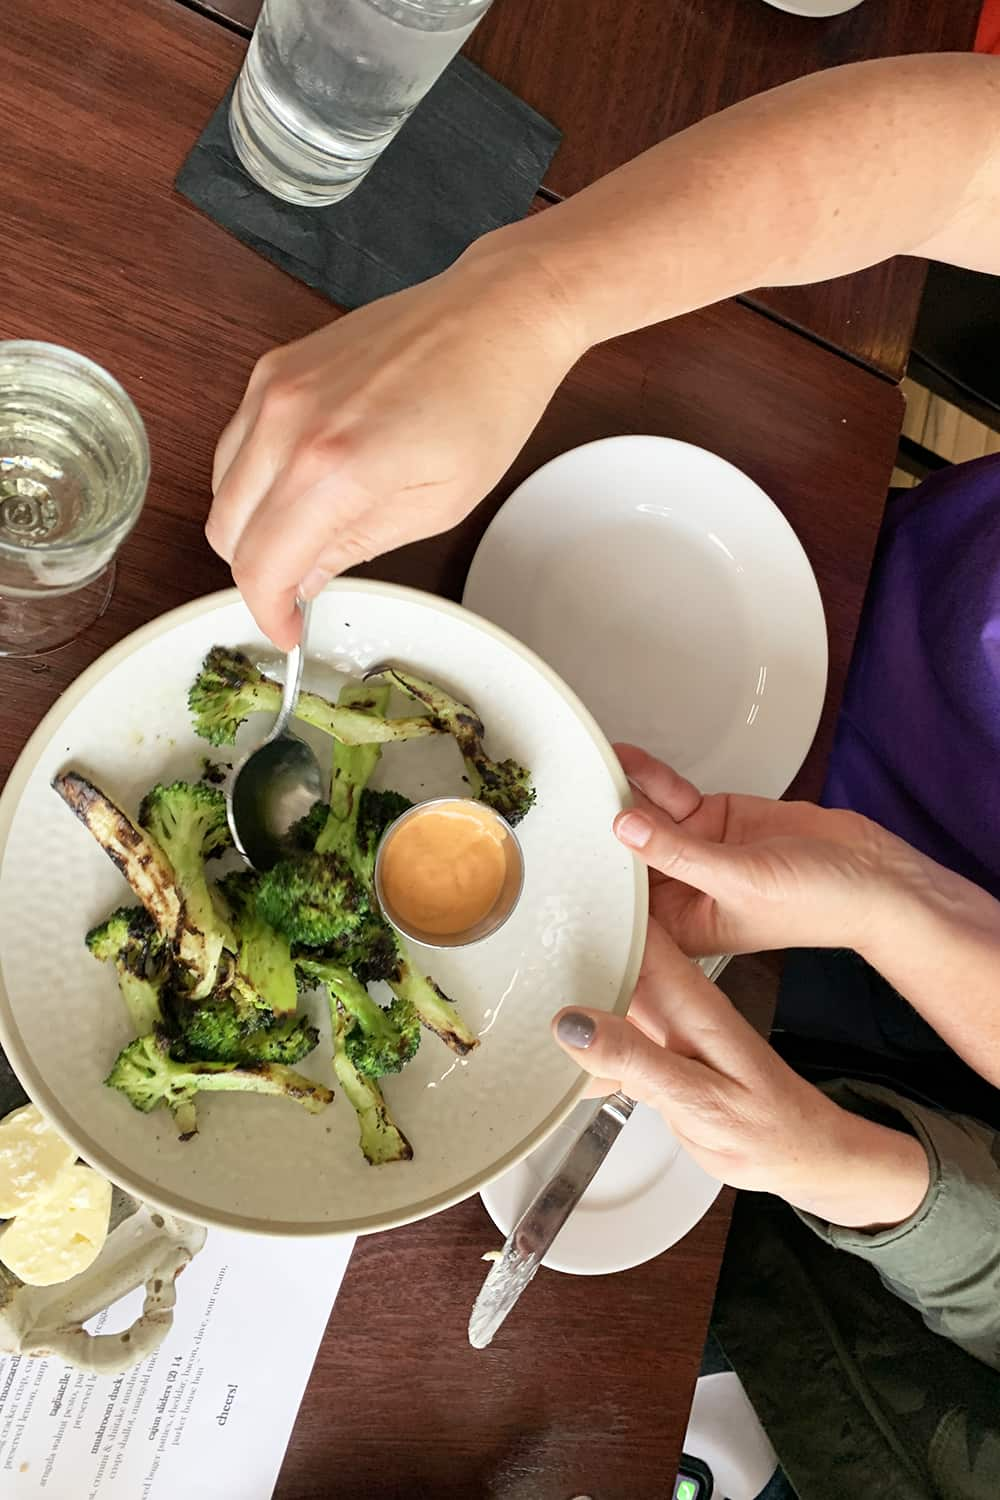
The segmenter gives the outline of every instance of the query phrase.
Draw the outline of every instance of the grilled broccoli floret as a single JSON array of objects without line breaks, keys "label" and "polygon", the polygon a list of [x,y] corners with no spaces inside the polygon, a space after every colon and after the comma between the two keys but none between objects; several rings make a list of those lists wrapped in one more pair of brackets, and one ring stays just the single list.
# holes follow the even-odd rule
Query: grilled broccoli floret
[{"label": "grilled broccoli floret", "polygon": [[189,971],[191,993],[197,998],[206,995],[215,986],[223,950],[235,948],[233,935],[213,900],[205,872],[205,861],[231,846],[224,795],[209,784],[180,782],[153,787],[142,802],[138,819],[166,855],[174,871],[183,900],[183,914],[177,941],[177,959]]},{"label": "grilled broccoli floret", "polygon": [[226,876],[218,884],[230,914],[238,948],[238,970],[251,987],[265,1000],[276,1015],[293,1015],[297,1002],[297,984],[288,938],[266,921],[260,910],[258,901],[260,876],[252,871],[239,871]]},{"label": "grilled broccoli floret", "polygon": [[317,840],[327,821],[330,811],[329,802],[317,801],[308,813],[294,823],[289,830],[286,839],[287,844],[290,849],[301,852],[314,852]]},{"label": "grilled broccoli floret", "polygon": [[349,942],[360,934],[371,917],[371,906],[365,891],[344,860],[334,855],[303,854],[281,861],[260,877],[257,900],[258,910],[265,921],[295,944],[313,947]]},{"label": "grilled broccoli floret", "polygon": [[381,1165],[396,1161],[412,1159],[412,1146],[392,1119],[378,1083],[374,1079],[361,1074],[351,1060],[346,1043],[349,1026],[348,1018],[331,997],[331,1008],[334,1044],[333,1059],[334,1071],[345,1096],[354,1108],[358,1121],[360,1146],[367,1161],[373,1165]]},{"label": "grilled broccoli floret", "polygon": [[325,960],[349,969],[365,985],[393,979],[398,975],[400,954],[396,935],[385,919],[373,912],[358,933],[348,940],[325,945],[320,948],[298,948],[293,952],[296,960],[304,957]]},{"label": "grilled broccoli floret", "polygon": [[[209,652],[189,692],[188,701],[196,733],[215,746],[233,744],[239,727],[254,712],[279,713],[283,687],[259,671],[244,653],[216,645]],[[426,737],[440,731],[426,716],[388,720],[348,708],[338,708],[316,694],[301,692],[294,711],[297,718],[351,746]]]},{"label": "grilled broccoli floret", "polygon": [[258,1012],[263,1024],[254,1024],[246,1011],[228,997],[183,1006],[181,1025],[170,1049],[172,1057],[238,1063],[273,1062],[294,1065],[315,1048],[319,1038],[318,1030],[304,1017],[289,1015],[276,1021],[265,1018],[263,1012]]},{"label": "grilled broccoli floret", "polygon": [[117,910],[87,934],[86,943],[92,954],[101,961],[112,963],[116,969],[120,991],[134,1029],[140,1035],[162,1023],[161,994],[169,969],[169,946],[148,912],[143,907],[123,908]]},{"label": "grilled broccoli floret", "polygon": [[349,1018],[345,1039],[346,1052],[353,1066],[364,1076],[374,1078],[399,1071],[416,1054],[420,1041],[420,1021],[412,1005],[405,999],[396,998],[385,1010],[369,994],[366,988],[346,967],[327,961],[303,960],[299,964],[303,974],[326,988],[335,1007],[338,1002]]},{"label": "grilled broccoli floret", "polygon": [[361,795],[356,834],[358,848],[366,879],[371,884],[374,880],[374,868],[379,845],[387,828],[414,805],[401,793],[391,790],[374,790],[367,787]]},{"label": "grilled broccoli floret", "polygon": [[197,1093],[203,1091],[232,1091],[282,1095],[298,1102],[311,1113],[317,1113],[333,1100],[332,1091],[277,1063],[262,1063],[243,1066],[228,1062],[177,1061],[170,1057],[168,1038],[153,1032],[135,1040],[120,1053],[106,1081],[107,1085],[121,1092],[138,1111],[149,1112],[164,1104],[174,1109],[191,1103]]},{"label": "grilled broccoli floret", "polygon": [[115,910],[106,920],[92,928],[86,935],[86,945],[93,955],[102,962],[128,962],[134,971],[145,966],[148,946],[156,940],[158,948],[163,948],[162,936],[148,913],[142,907],[122,907]]},{"label": "grilled broccoli floret", "polygon": [[535,802],[535,793],[528,770],[510,758],[496,763],[486,752],[484,745],[485,727],[475,711],[431,683],[396,668],[387,668],[384,675],[410,697],[424,705],[437,728],[452,735],[460,749],[473,796],[498,811],[512,827],[520,822]]}]

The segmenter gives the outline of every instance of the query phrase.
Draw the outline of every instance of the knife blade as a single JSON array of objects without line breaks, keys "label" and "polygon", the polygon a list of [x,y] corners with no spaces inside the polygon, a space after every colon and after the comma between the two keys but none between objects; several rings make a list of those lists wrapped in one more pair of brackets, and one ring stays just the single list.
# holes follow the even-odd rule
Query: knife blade
[{"label": "knife blade", "polygon": [[606,1098],[591,1121],[566,1153],[552,1177],[543,1186],[512,1229],[499,1258],[491,1268],[474,1305],[469,1321],[468,1338],[474,1349],[487,1347],[538,1269],[556,1237],[598,1171],[635,1107],[635,1101],[618,1091]]}]

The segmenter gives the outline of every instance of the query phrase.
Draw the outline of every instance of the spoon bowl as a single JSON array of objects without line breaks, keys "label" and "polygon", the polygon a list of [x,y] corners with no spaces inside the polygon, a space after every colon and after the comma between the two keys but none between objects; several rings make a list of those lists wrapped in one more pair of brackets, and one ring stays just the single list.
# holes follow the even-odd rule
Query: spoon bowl
[{"label": "spoon bowl", "polygon": [[281,708],[266,740],[246,757],[235,773],[227,799],[227,815],[235,846],[244,859],[256,870],[269,870],[287,851],[289,830],[324,796],[323,779],[316,756],[307,743],[287,730],[299,696],[311,605],[300,602],[302,626],[299,642],[288,654]]},{"label": "spoon bowl", "polygon": [[288,835],[293,825],[306,815],[323,795],[320,767],[311,748],[297,736],[286,733],[275,739],[269,739],[248,757],[234,779],[229,800],[231,830],[238,850],[253,868],[263,871],[271,868],[287,851]]}]

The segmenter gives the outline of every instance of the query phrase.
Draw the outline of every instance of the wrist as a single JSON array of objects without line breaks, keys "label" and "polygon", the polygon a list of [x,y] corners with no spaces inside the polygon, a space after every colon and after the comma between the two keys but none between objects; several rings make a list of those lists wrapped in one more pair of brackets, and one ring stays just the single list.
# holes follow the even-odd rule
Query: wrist
[{"label": "wrist", "polygon": [[577,295],[571,295],[559,271],[558,256],[539,244],[532,232],[537,221],[546,215],[542,211],[521,222],[488,233],[467,249],[449,273],[461,280],[474,296],[502,299],[508,312],[528,323],[538,332],[565,373],[587,350],[594,341],[588,332],[585,302]]},{"label": "wrist", "polygon": [[917,1138],[907,1132],[887,1127],[831,1104],[832,1114],[822,1160],[817,1163],[811,1181],[782,1195],[795,1207],[835,1226],[873,1233],[896,1226],[914,1215],[924,1200],[930,1184],[930,1167],[925,1149]]}]

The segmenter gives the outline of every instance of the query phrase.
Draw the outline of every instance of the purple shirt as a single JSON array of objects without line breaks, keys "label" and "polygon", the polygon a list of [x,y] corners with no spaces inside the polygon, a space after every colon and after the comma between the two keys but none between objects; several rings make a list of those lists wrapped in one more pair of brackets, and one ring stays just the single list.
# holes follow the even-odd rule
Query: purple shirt
[{"label": "purple shirt", "polygon": [[852,808],[871,817],[941,863],[962,874],[1000,898],[1000,454],[944,470],[890,499],[848,681],[823,800],[827,806]]}]

